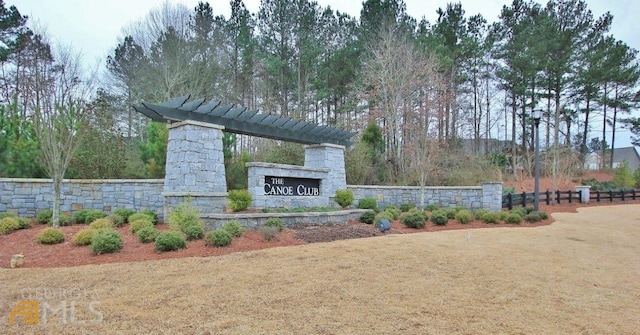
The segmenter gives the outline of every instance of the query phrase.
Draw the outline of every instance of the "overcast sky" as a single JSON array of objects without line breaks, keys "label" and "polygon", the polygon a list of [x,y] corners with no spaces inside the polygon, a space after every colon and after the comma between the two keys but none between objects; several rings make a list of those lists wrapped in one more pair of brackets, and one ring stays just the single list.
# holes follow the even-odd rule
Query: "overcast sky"
[{"label": "overcast sky", "polygon": [[[53,42],[66,44],[70,44],[75,48],[81,50],[86,61],[92,64],[99,62],[103,64],[106,58],[114,49],[122,37],[122,28],[146,16],[150,9],[161,5],[165,0],[5,0],[5,6],[15,5],[23,15],[28,15],[30,24],[36,24],[46,29]],[[588,6],[596,18],[609,11],[614,17],[611,32],[616,38],[623,41],[635,49],[640,51],[640,6],[636,0],[587,0]],[[468,16],[480,13],[490,22],[496,22],[503,5],[509,5],[512,0],[461,0],[462,6]],[[446,9],[446,3],[455,1],[437,0],[405,0],[408,14],[419,20],[425,16],[432,24],[437,19],[436,10],[441,7]],[[362,0],[316,0],[322,6],[330,6],[334,9],[358,17],[362,5]],[[230,11],[229,0],[210,0],[209,2],[214,10],[214,14],[229,16]],[[245,0],[244,2],[250,12],[257,13],[260,0]],[[629,145],[629,132],[618,135],[616,147]],[[172,3],[182,3],[192,9],[198,4],[199,0],[171,0]]]}]

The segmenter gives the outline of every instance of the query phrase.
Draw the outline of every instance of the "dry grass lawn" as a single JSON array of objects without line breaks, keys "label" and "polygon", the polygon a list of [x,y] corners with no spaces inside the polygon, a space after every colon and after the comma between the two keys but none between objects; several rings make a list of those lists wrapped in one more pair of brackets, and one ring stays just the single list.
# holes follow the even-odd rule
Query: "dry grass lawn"
[{"label": "dry grass lawn", "polygon": [[[0,333],[17,334],[640,334],[640,204],[578,209],[579,213],[554,214],[557,222],[545,227],[464,230],[389,236],[261,250],[216,257],[178,259],[46,269],[0,269]],[[66,324],[62,323],[62,311],[47,317],[47,324],[23,325],[20,317],[15,325],[9,325],[9,311],[29,295],[56,308],[66,300]],[[100,324],[90,324],[99,314],[103,315]],[[87,306],[94,300],[93,313]]]}]

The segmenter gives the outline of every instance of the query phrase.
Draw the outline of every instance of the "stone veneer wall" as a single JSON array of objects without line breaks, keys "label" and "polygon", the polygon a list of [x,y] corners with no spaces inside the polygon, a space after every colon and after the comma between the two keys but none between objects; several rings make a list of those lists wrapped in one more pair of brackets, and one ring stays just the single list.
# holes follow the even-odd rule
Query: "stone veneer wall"
[{"label": "stone veneer wall", "polygon": [[[453,187],[424,187],[424,205],[435,204],[441,207],[454,207],[458,206],[473,209],[483,208],[494,211],[501,211],[502,191],[502,183],[485,183],[481,186],[475,187],[471,186]],[[417,206],[420,204],[420,187],[414,187],[406,186],[402,187],[392,186],[376,186],[348,185],[347,188],[353,191],[355,200],[353,204],[357,204],[358,200],[364,198],[375,198],[380,208],[390,205],[398,206],[405,203],[411,203]]]},{"label": "stone veneer wall", "polygon": [[[97,209],[109,212],[118,208],[129,208],[137,211],[147,208],[152,210],[162,217],[165,200],[161,194],[163,189],[164,180],[64,180],[62,188],[61,212],[74,212],[81,209]],[[24,179],[0,178],[0,212],[11,212],[24,217],[35,217],[39,211],[51,208],[53,201],[53,187],[51,179]]]}]

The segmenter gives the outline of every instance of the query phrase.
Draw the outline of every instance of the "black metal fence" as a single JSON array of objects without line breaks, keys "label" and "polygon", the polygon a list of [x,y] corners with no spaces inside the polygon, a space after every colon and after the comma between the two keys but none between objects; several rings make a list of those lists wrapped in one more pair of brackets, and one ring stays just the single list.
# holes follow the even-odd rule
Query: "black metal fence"
[{"label": "black metal fence", "polygon": [[[590,201],[594,201],[598,202],[607,201],[612,202],[618,199],[622,201],[633,200],[637,200],[637,193],[635,189],[629,189],[627,190],[593,191],[590,192],[589,197]],[[571,203],[576,202],[582,202],[582,191],[558,191],[553,192],[549,191],[544,192],[540,192],[540,203],[545,203],[549,205],[553,203],[561,204],[563,201]],[[503,196],[502,203],[502,207],[510,210],[519,206],[525,207],[528,205],[533,205],[534,201],[535,193],[522,192],[518,194],[514,193],[510,193]]]}]

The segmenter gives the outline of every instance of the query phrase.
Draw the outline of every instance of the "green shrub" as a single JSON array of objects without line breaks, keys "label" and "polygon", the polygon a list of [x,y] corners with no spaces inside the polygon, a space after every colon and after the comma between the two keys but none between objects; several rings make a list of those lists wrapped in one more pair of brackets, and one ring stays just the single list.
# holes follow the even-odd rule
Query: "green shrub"
[{"label": "green shrub", "polygon": [[86,219],[85,217],[88,210],[86,209],[82,209],[73,213],[72,220],[73,223],[76,224],[81,224],[86,223]]},{"label": "green shrub", "polygon": [[277,236],[280,231],[277,227],[269,226],[261,225],[263,226],[259,226],[257,230],[266,241],[270,241],[274,239],[277,239]]},{"label": "green shrub", "polygon": [[7,234],[15,230],[21,229],[20,228],[20,223],[18,219],[14,217],[6,217],[0,220],[0,234]]},{"label": "green shrub", "polygon": [[614,185],[619,188],[630,188],[635,186],[635,182],[633,172],[630,168],[628,161],[624,160],[615,170],[613,179],[612,181]]},{"label": "green shrub", "polygon": [[526,216],[529,212],[528,213],[527,208],[521,207],[519,208],[515,208],[510,211],[513,213],[517,213],[522,217]]},{"label": "green shrub", "polygon": [[231,221],[222,225],[220,229],[228,231],[232,236],[237,237],[241,237],[244,232],[244,227],[237,221]]},{"label": "green shrub", "polygon": [[91,248],[94,254],[98,255],[108,253],[113,253],[118,251],[123,248],[123,240],[121,234],[114,230],[105,228],[103,229],[98,229],[93,236],[91,240]]},{"label": "green shrub", "polygon": [[374,221],[374,225],[375,227],[379,227],[380,220],[384,218],[390,221],[390,222],[394,221],[392,213],[386,211],[382,211],[375,215]]},{"label": "green shrub", "polygon": [[425,227],[427,217],[425,213],[419,210],[411,210],[402,214],[400,218],[400,222],[407,227],[412,228],[420,229]]},{"label": "green shrub", "polygon": [[376,214],[374,211],[366,211],[368,212],[364,212],[360,217],[360,222],[367,224],[373,224]]},{"label": "green shrub", "polygon": [[384,210],[392,215],[393,220],[397,220],[402,212],[401,210],[394,206],[386,206]]},{"label": "green shrub", "polygon": [[522,222],[523,218],[519,213],[516,213],[512,212],[514,213],[509,213],[504,221],[507,223],[512,224],[519,224]]},{"label": "green shrub", "polygon": [[50,209],[46,210],[44,210],[37,213],[36,218],[37,222],[41,224],[48,224],[51,222],[53,214],[53,211]]},{"label": "green shrub", "polygon": [[539,214],[538,212],[534,212],[527,214],[524,218],[524,220],[530,223],[538,222],[542,220],[542,218]]},{"label": "green shrub", "polygon": [[129,222],[129,217],[134,214],[136,213],[135,210],[127,208],[121,208],[114,210],[112,214],[117,215],[123,218],[126,224],[127,223]]},{"label": "green shrub", "polygon": [[542,220],[545,220],[549,218],[548,214],[546,212],[542,211],[537,211],[538,215],[540,216]]},{"label": "green shrub", "polygon": [[181,249],[186,248],[186,240],[184,236],[181,232],[177,231],[166,231],[158,234],[155,240],[155,250],[162,252],[169,251],[173,251]]},{"label": "green shrub", "polygon": [[140,213],[144,214],[152,218],[152,221],[154,225],[158,224],[159,220],[159,218],[157,214],[153,211],[150,209],[143,209]]},{"label": "green shrub", "polygon": [[378,212],[377,201],[375,198],[361,198],[363,199],[359,199],[357,207],[360,209],[371,209],[375,211],[376,212]]},{"label": "green shrub", "polygon": [[89,209],[85,212],[84,217],[85,220],[84,223],[91,223],[99,219],[106,218],[107,214],[104,212],[100,210],[94,209]]},{"label": "green shrub", "polygon": [[17,218],[19,225],[19,229],[26,229],[31,227],[31,220],[24,218],[19,217]]},{"label": "green shrub", "polygon": [[122,227],[127,221],[127,219],[123,216],[115,213],[108,216],[108,217],[113,223],[115,227]]},{"label": "green shrub", "polygon": [[335,201],[340,207],[345,208],[351,205],[354,201],[354,195],[352,191],[347,189],[337,190],[335,197]]},{"label": "green shrub", "polygon": [[151,220],[147,217],[130,222],[129,229],[131,233],[135,234],[141,229],[145,227],[149,227],[153,228],[154,226]]},{"label": "green shrub", "polygon": [[232,242],[233,236],[229,231],[222,229],[218,229],[207,233],[205,240],[205,245],[212,245],[218,247],[222,247],[227,246]]},{"label": "green shrub", "polygon": [[181,231],[185,234],[187,240],[192,241],[190,240],[195,240],[202,239],[204,236],[204,230],[203,225],[193,224],[185,226]]},{"label": "green shrub", "polygon": [[184,231],[187,227],[192,225],[203,226],[203,223],[200,218],[200,213],[198,209],[194,206],[192,204],[190,200],[186,200],[172,210],[171,214],[169,215],[168,222],[171,227],[176,230]]},{"label": "green shrub", "polygon": [[486,223],[489,224],[496,224],[500,223],[500,212],[487,212],[487,213],[483,215],[481,220]]},{"label": "green shrub", "polygon": [[57,244],[63,242],[65,239],[65,235],[61,230],[54,228],[48,228],[44,229],[36,235],[36,242],[43,244]]},{"label": "green shrub", "polygon": [[499,217],[500,221],[506,221],[506,220],[510,213],[506,211],[499,211],[498,214],[499,212]]},{"label": "green shrub", "polygon": [[159,231],[152,226],[145,226],[138,230],[136,234],[140,242],[145,243],[147,243],[154,242],[159,233]]},{"label": "green shrub", "polygon": [[478,220],[483,221],[483,217],[488,213],[489,213],[489,211],[485,209],[477,209],[474,213],[475,219]]},{"label": "green shrub", "polygon": [[473,215],[470,211],[466,209],[462,209],[456,213],[455,218],[456,221],[462,224],[466,224],[472,221],[473,219]]},{"label": "green shrub", "polygon": [[275,217],[267,219],[264,223],[263,226],[269,227],[273,227],[278,228],[278,231],[283,231],[284,229],[284,225],[281,219],[282,218]]},{"label": "green shrub", "polygon": [[454,219],[456,214],[458,210],[455,208],[445,208],[444,211],[448,219]]},{"label": "green shrub", "polygon": [[434,204],[428,204],[425,208],[426,211],[433,212],[441,208],[438,205]]},{"label": "green shrub", "polygon": [[411,209],[416,207],[415,204],[409,203],[403,203],[405,204],[401,204],[399,210],[400,208],[401,212],[407,212]]},{"label": "green shrub", "polygon": [[0,212],[0,220],[5,218],[10,217],[16,218],[17,216],[16,214],[9,212]]},{"label": "green shrub", "polygon": [[95,234],[97,231],[96,229],[86,228],[79,231],[73,236],[72,240],[75,245],[86,246],[86,245],[90,245],[92,243],[92,239]]},{"label": "green shrub", "polygon": [[446,212],[442,210],[435,210],[434,212],[433,210],[431,217],[431,221],[436,225],[446,225],[448,222],[448,218]]},{"label": "green shrub", "polygon": [[113,223],[111,219],[104,217],[106,218],[97,219],[91,222],[89,225],[90,228],[95,229],[113,228],[114,227]]},{"label": "green shrub", "polygon": [[145,220],[149,221],[153,223],[153,217],[146,213],[141,213],[143,212],[139,213],[135,213],[131,215],[128,218],[128,222],[130,223],[139,220]]},{"label": "green shrub", "polygon": [[245,210],[250,206],[252,199],[251,195],[248,190],[232,190],[228,192],[229,207],[235,212]]}]

